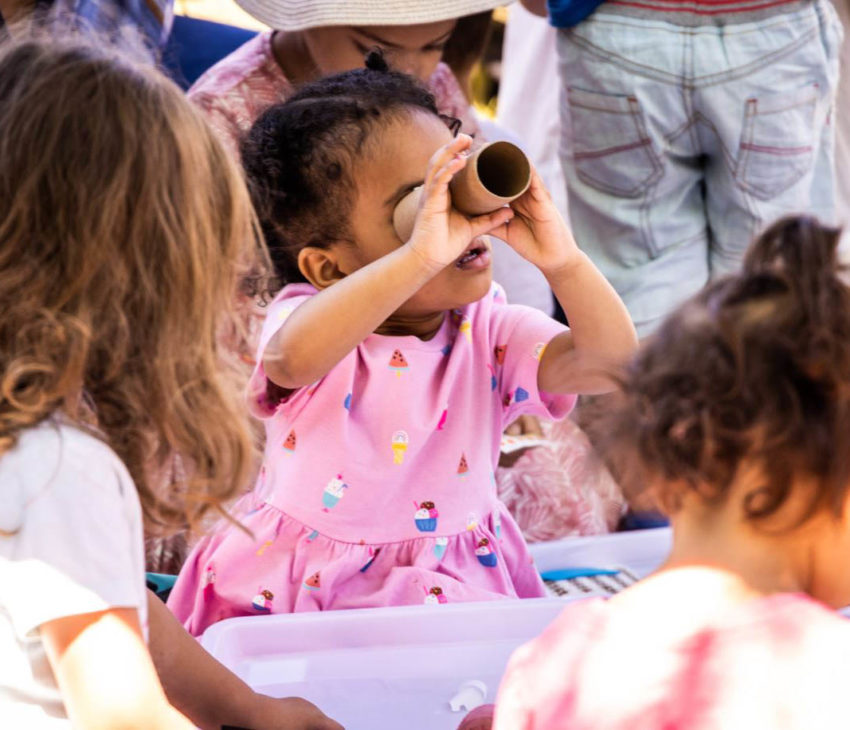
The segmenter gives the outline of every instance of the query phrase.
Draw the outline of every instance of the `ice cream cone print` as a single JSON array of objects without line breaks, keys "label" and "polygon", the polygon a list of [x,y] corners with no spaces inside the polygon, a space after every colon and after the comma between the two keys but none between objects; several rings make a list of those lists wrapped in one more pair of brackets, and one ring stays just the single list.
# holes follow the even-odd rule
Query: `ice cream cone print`
[{"label": "ice cream cone print", "polygon": [[296,434],[294,430],[291,430],[288,435],[283,445],[284,450],[289,454],[293,453],[296,448]]},{"label": "ice cream cone print", "polygon": [[407,432],[401,430],[394,433],[392,438],[393,464],[403,464],[404,456],[408,447],[409,438]]},{"label": "ice cream cone print", "polygon": [[408,363],[400,350],[396,349],[393,353],[389,363],[389,368],[396,372],[397,377],[401,377],[402,372],[408,368]]},{"label": "ice cream cone print", "polygon": [[256,551],[256,556],[262,556],[268,547],[272,545],[274,541],[273,539],[269,539],[263,543],[261,547]]},{"label": "ice cream cone print", "polygon": [[342,475],[338,474],[336,478],[330,480],[323,493],[323,511],[327,512],[338,504],[340,500],[344,495],[344,490],[348,488],[348,485],[342,481]]},{"label": "ice cream cone print", "polygon": [[457,475],[460,477],[464,477],[468,473],[469,469],[467,461],[463,452],[457,469]]},{"label": "ice cream cone print", "polygon": [[503,344],[504,345],[498,345],[494,347],[494,354],[498,365],[503,365],[505,357],[506,349],[507,345]]},{"label": "ice cream cone print", "polygon": [[207,566],[204,580],[203,597],[205,602],[211,601],[215,594],[215,584],[217,577],[213,564],[211,564]]},{"label": "ice cream cone print", "polygon": [[478,520],[477,516],[474,512],[470,512],[467,518],[467,522],[466,527],[467,531],[471,531],[475,530],[478,526]]},{"label": "ice cream cone print", "polygon": [[536,360],[541,360],[545,351],[547,346],[546,343],[537,343],[534,348],[533,355]]},{"label": "ice cream cone print", "polygon": [[438,560],[442,559],[446,551],[448,543],[448,538],[444,536],[435,538],[435,542],[434,551],[436,556]]},{"label": "ice cream cone print", "polygon": [[470,344],[472,342],[471,323],[467,317],[463,317],[460,323],[459,328],[459,332],[463,335]]},{"label": "ice cream cone print", "polygon": [[304,581],[304,587],[308,590],[314,591],[320,589],[320,575],[318,571]]}]

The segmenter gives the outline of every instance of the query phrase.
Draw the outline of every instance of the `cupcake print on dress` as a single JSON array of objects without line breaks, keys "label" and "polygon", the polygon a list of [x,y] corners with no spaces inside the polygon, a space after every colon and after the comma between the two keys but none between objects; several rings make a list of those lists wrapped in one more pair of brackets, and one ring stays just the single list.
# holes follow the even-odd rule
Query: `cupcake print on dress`
[{"label": "cupcake print on dress", "polygon": [[440,587],[434,586],[429,591],[425,598],[424,603],[428,605],[448,604],[448,599]]},{"label": "cupcake print on dress", "polygon": [[426,501],[417,505],[414,501],[414,505],[418,508],[415,514],[415,523],[417,528],[422,532],[433,532],[436,530],[439,513],[432,501]]},{"label": "cupcake print on dress", "polygon": [[272,603],[274,596],[270,590],[266,589],[261,589],[257,595],[252,599],[252,606],[257,612],[264,613],[270,613],[272,609]]},{"label": "cupcake print on dress", "polygon": [[344,495],[344,490],[350,486],[343,482],[341,473],[335,478],[331,479],[324,490],[323,497],[323,511],[328,512],[337,505],[340,500]]},{"label": "cupcake print on dress", "polygon": [[497,555],[492,549],[488,538],[481,538],[478,542],[475,552],[479,562],[486,567],[495,567],[497,563]]}]

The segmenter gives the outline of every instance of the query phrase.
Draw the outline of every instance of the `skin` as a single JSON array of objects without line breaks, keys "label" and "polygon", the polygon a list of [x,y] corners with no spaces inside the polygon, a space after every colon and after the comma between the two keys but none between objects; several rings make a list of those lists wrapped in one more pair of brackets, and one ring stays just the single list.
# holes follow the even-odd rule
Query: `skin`
[{"label": "skin", "polygon": [[341,730],[341,726],[328,718],[309,702],[294,698],[276,699],[257,694],[204,650],[184,629],[158,598],[148,592],[149,644],[145,643],[135,610],[123,608],[68,617],[44,624],[38,629],[73,726],[90,730],[121,728],[127,730],[190,729],[218,730],[225,725],[267,730]]},{"label": "skin", "polygon": [[[280,387],[290,390],[307,385],[323,377],[369,334],[413,335],[427,341],[437,333],[448,311],[478,300],[488,292],[492,278],[486,233],[497,235],[543,272],[568,315],[573,329],[555,337],[549,344],[539,366],[538,387],[549,392],[574,393],[609,391],[614,386],[602,370],[629,359],[638,344],[628,313],[613,289],[578,247],[535,171],[529,191],[511,205],[488,215],[468,218],[451,208],[448,187],[452,177],[465,166],[472,139],[463,134],[454,139],[438,118],[424,111],[411,111],[381,129],[381,144],[367,154],[358,173],[360,184],[350,222],[351,242],[341,241],[325,249],[307,247],[298,254],[301,272],[321,292],[300,306],[273,336],[263,360],[267,376]],[[399,240],[392,226],[392,211],[397,200],[422,182],[423,194],[412,237],[406,243]],[[457,261],[471,248],[484,248],[475,267],[458,268]]]},{"label": "skin", "polygon": [[20,19],[21,16],[30,9],[33,4],[31,0],[0,0],[0,13],[7,22],[11,22]]},{"label": "skin", "polygon": [[455,19],[432,23],[402,26],[339,26],[315,28],[286,33],[278,31],[273,35],[272,46],[276,60],[286,76],[295,85],[328,75],[362,67],[366,52],[377,47],[384,51],[385,59],[392,68],[412,75],[424,81],[432,75],[441,59],[443,48],[455,25]]},{"label": "skin", "polygon": [[842,567],[850,550],[850,497],[846,498],[838,515],[823,507],[801,525],[798,520],[805,514],[812,488],[804,479],[798,479],[789,497],[775,514],[759,525],[747,518],[743,507],[747,493],[765,482],[758,468],[744,464],[727,498],[719,505],[709,504],[691,491],[687,491],[681,505],[672,516],[673,546],[669,557],[656,574],[610,599],[628,605],[629,610],[648,611],[662,601],[671,608],[665,614],[673,624],[667,624],[670,630],[685,630],[694,620],[707,619],[731,606],[777,593],[805,593],[835,609],[850,604],[850,576]]}]

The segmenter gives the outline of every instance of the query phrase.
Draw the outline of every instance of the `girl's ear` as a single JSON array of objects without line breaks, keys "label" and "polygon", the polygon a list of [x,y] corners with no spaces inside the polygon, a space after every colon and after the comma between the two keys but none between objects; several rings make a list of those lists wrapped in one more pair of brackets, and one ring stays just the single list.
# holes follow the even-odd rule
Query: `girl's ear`
[{"label": "girl's ear", "polygon": [[326,249],[308,246],[300,250],[298,256],[298,266],[300,271],[310,284],[320,291],[346,276],[347,274],[340,270],[338,253],[335,245]]}]

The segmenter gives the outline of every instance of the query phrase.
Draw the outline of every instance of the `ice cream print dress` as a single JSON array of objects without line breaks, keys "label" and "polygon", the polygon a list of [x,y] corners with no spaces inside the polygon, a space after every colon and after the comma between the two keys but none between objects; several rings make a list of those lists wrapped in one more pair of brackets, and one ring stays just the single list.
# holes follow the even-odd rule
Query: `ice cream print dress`
[{"label": "ice cream print dress", "polygon": [[[565,328],[535,309],[508,305],[495,284],[486,297],[446,316],[439,332],[428,342],[412,336],[370,335],[320,381],[273,402],[262,365],[263,349],[289,314],[316,292],[306,283],[284,288],[269,306],[248,397],[252,413],[264,422],[266,433],[264,463],[255,488],[235,507],[234,514],[247,531],[224,521],[195,546],[171,594],[168,605],[195,636],[216,621],[235,616],[362,607],[455,602],[544,595],[543,588],[515,522],[496,496],[493,475],[503,428],[525,412],[554,420],[568,414],[575,397],[538,392],[537,373],[541,349]],[[205,590],[205,578],[214,570],[214,590]]]}]

